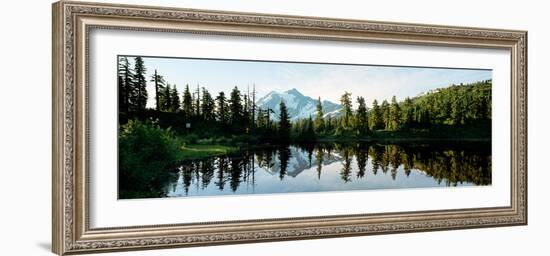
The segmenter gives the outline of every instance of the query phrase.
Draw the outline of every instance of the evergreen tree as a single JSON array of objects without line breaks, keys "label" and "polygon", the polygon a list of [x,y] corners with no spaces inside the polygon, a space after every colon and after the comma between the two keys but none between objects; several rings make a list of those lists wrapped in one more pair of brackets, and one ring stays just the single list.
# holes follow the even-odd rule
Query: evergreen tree
[{"label": "evergreen tree", "polygon": [[470,115],[471,113],[471,119],[474,119],[483,118],[485,114],[483,110],[484,106],[484,102],[483,95],[481,88],[482,87],[477,87],[477,86],[473,88],[473,95],[471,101],[471,105],[472,109]]},{"label": "evergreen tree", "polygon": [[218,96],[216,97],[217,105],[217,118],[219,122],[223,125],[226,125],[228,122],[228,108],[225,95],[224,92],[220,92]]},{"label": "evergreen tree", "polygon": [[237,86],[235,86],[230,95],[229,105],[230,109],[230,123],[233,124],[241,124],[242,120],[243,108],[242,103],[241,94]]},{"label": "evergreen tree", "polygon": [[332,124],[332,117],[330,116],[328,116],[325,123],[325,133],[330,134],[332,134],[334,131],[334,126]]},{"label": "evergreen tree", "polygon": [[147,101],[148,96],[146,88],[146,80],[145,78],[146,68],[142,57],[136,57],[134,65],[134,85],[137,89],[137,93],[135,96],[135,111],[144,111],[146,107]]},{"label": "evergreen tree", "polygon": [[255,125],[256,119],[256,95],[255,84],[253,84],[252,100],[251,101],[252,105],[251,110],[251,115],[252,115],[251,119],[253,132],[256,127],[256,123]]},{"label": "evergreen tree", "polygon": [[157,72],[156,68],[155,71],[153,75],[152,76],[150,81],[154,83],[155,89],[156,109],[157,111],[161,111],[161,104],[162,106],[160,94],[164,88],[165,81],[163,77],[157,73]]},{"label": "evergreen tree", "polygon": [[288,142],[290,137],[290,133],[291,127],[290,118],[285,104],[282,100],[279,105],[280,110],[279,119],[279,126],[278,128],[279,136],[282,141]]},{"label": "evergreen tree", "polygon": [[384,129],[384,124],[382,111],[379,105],[378,106],[378,102],[376,99],[373,101],[372,108],[368,113],[369,123],[369,129],[372,130]]},{"label": "evergreen tree", "polygon": [[355,124],[356,129],[359,134],[363,135],[368,133],[368,122],[367,109],[365,101],[366,100],[362,97],[358,97],[357,100],[358,106],[355,119],[356,125]]},{"label": "evergreen tree", "polygon": [[200,116],[201,115],[200,110],[201,112],[200,103],[200,98],[201,100],[200,93],[200,88],[199,84],[197,84],[197,88],[195,92],[196,95],[194,103],[194,108],[196,112],[195,114],[196,116]]},{"label": "evergreen tree", "polygon": [[434,118],[432,118],[431,113],[434,113],[432,101],[429,94],[427,98],[423,99],[419,102],[415,103],[416,110],[415,111],[415,115],[418,123],[416,123],[422,127],[426,127],[430,126],[433,122],[435,122]]},{"label": "evergreen tree", "polygon": [[314,142],[315,140],[314,122],[313,121],[311,116],[307,119],[303,128],[303,131],[301,135],[302,140],[306,142]]},{"label": "evergreen tree", "polygon": [[351,127],[352,112],[352,108],[351,93],[345,92],[341,97],[340,101],[342,106],[342,116],[343,114],[342,121],[342,125],[345,129]]},{"label": "evergreen tree", "polygon": [[166,84],[166,85],[163,89],[160,94],[161,94],[159,98],[162,103],[160,106],[160,108],[164,111],[171,112],[172,110],[172,91],[171,86],[170,84]]},{"label": "evergreen tree", "polygon": [[185,87],[183,94],[182,105],[183,110],[184,114],[188,117],[191,117],[194,113],[192,96],[190,92],[188,84]]},{"label": "evergreen tree", "polygon": [[180,107],[180,102],[179,93],[178,93],[176,85],[173,85],[173,89],[172,89],[170,98],[171,100],[171,108],[173,112],[175,112],[179,111]]},{"label": "evergreen tree", "polygon": [[119,107],[120,111],[127,113],[130,109],[131,102],[130,101],[134,93],[133,74],[132,70],[130,69],[130,65],[127,57],[119,57],[119,66],[118,81],[119,93]]},{"label": "evergreen tree", "polygon": [[243,107],[243,122],[247,128],[246,131],[248,134],[248,127],[251,122],[250,121],[250,112],[249,107],[250,105],[248,93],[243,95],[244,106]]},{"label": "evergreen tree", "polygon": [[320,133],[324,132],[325,128],[324,116],[323,112],[322,103],[320,97],[319,97],[317,102],[316,109],[315,126],[314,124],[316,133]]},{"label": "evergreen tree", "polygon": [[211,95],[205,87],[203,87],[202,90],[202,107],[201,105],[202,110],[201,110],[204,120],[210,121],[215,120],[215,115],[214,111],[215,107],[215,103],[214,100]]},{"label": "evergreen tree", "polygon": [[264,112],[261,107],[258,107],[258,112],[257,116],[256,125],[258,128],[266,128],[267,126],[266,122],[265,121],[265,117],[263,115]]},{"label": "evergreen tree", "polygon": [[400,129],[401,112],[400,108],[395,96],[393,96],[391,102],[389,114],[389,130],[390,130],[394,131]]},{"label": "evergreen tree", "polygon": [[391,125],[390,124],[390,110],[389,103],[385,99],[382,103],[380,108],[382,116],[383,126],[383,127],[385,130],[389,130]]},{"label": "evergreen tree", "polygon": [[414,119],[414,108],[412,100],[411,100],[408,96],[402,104],[402,108],[401,123],[403,127],[407,127],[407,128],[411,127]]},{"label": "evergreen tree", "polygon": [[462,104],[463,102],[466,98],[458,93],[455,93],[452,98],[451,109],[451,122],[453,125],[457,125],[464,124],[464,118],[465,104]]}]

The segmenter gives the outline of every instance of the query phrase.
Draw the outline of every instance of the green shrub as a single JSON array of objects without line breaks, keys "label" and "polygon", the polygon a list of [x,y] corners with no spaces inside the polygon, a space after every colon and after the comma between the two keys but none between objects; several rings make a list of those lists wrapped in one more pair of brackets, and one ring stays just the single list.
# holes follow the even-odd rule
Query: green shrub
[{"label": "green shrub", "polygon": [[158,196],[162,187],[162,181],[166,180],[169,173],[169,168],[177,160],[180,153],[182,144],[179,140],[175,138],[173,132],[169,129],[164,129],[160,128],[157,122],[149,120],[144,121],[134,120],[129,120],[128,123],[120,127],[119,140],[119,198],[127,198],[144,197],[153,195]]}]

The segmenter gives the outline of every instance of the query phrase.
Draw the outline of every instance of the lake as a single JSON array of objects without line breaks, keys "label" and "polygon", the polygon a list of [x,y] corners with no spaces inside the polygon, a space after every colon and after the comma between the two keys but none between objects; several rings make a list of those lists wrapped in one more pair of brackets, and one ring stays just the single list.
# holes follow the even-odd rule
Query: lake
[{"label": "lake", "polygon": [[299,145],[267,147],[244,150],[231,155],[184,161],[175,165],[173,173],[160,193],[166,197],[209,196],[226,195],[289,193],[386,189],[468,186],[485,186],[491,184],[491,144],[482,142],[465,142],[461,143],[423,143],[376,144],[372,143]]}]

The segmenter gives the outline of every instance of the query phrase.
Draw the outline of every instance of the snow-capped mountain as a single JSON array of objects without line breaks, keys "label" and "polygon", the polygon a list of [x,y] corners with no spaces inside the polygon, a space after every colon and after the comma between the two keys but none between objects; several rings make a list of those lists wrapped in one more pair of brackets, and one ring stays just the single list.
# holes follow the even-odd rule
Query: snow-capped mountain
[{"label": "snow-capped mountain", "polygon": [[[276,113],[271,115],[272,120],[278,120],[279,114],[279,104],[282,100],[286,105],[291,121],[312,117],[312,118],[316,116],[316,110],[317,100],[302,94],[296,89],[292,89],[284,92],[277,92],[273,91],[258,100],[256,103],[258,107],[264,110],[268,108],[272,109]],[[325,100],[321,102],[323,109],[324,117],[333,117],[338,115],[341,108],[341,105]]]}]

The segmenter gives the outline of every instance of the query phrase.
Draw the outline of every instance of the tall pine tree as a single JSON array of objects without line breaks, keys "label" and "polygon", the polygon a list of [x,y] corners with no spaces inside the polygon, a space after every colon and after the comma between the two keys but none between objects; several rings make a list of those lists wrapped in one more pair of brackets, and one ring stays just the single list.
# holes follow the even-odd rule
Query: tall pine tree
[{"label": "tall pine tree", "polygon": [[163,111],[171,112],[172,110],[172,93],[171,86],[170,84],[166,84],[166,85],[162,90],[160,94],[160,100],[162,104],[160,106]]},{"label": "tall pine tree", "polygon": [[351,93],[347,92],[345,92],[341,97],[340,101],[342,106],[342,124],[343,128],[348,128],[351,126],[352,116],[352,106]]},{"label": "tall pine tree", "polygon": [[241,94],[237,86],[235,86],[230,95],[229,103],[230,111],[230,123],[233,124],[238,125],[236,124],[241,124],[242,120],[243,111],[243,107],[241,98]]},{"label": "tall pine tree", "polygon": [[389,117],[389,130],[390,130],[394,131],[400,129],[401,112],[399,104],[398,104],[395,96],[393,96],[391,101]]},{"label": "tall pine tree", "polygon": [[159,110],[160,112],[162,103],[160,98],[161,98],[160,94],[163,90],[165,85],[165,81],[163,77],[157,73],[157,72],[156,68],[155,71],[153,75],[152,76],[150,81],[154,83],[155,89],[156,109],[158,112]]},{"label": "tall pine tree", "polygon": [[215,120],[215,114],[214,112],[215,108],[215,104],[214,100],[211,95],[205,87],[203,87],[202,90],[202,101],[201,110],[204,120],[211,121]]},{"label": "tall pine tree", "polygon": [[201,111],[200,104],[200,88],[199,84],[197,84],[197,88],[195,92],[196,96],[195,101],[195,105],[194,107],[196,112],[195,114],[196,116],[200,116],[201,113],[199,112]]},{"label": "tall pine tree", "polygon": [[408,96],[402,104],[402,105],[401,123],[403,127],[411,128],[414,118],[414,106],[412,101]]},{"label": "tall pine tree", "polygon": [[134,76],[127,57],[119,57],[119,71],[118,75],[119,97],[119,107],[120,111],[127,113],[130,109],[131,102],[134,92],[133,76]]},{"label": "tall pine tree", "polygon": [[135,61],[134,66],[134,86],[136,87],[137,93],[135,96],[134,104],[135,111],[142,112],[145,110],[148,96],[146,88],[146,80],[145,78],[146,68],[142,57],[136,57],[134,61]]},{"label": "tall pine tree", "polygon": [[318,97],[316,108],[316,115],[314,123],[315,129],[315,130],[317,133],[321,133],[325,131],[325,127],[324,116],[321,99],[322,98]]},{"label": "tall pine tree", "polygon": [[385,130],[389,130],[391,125],[390,124],[390,110],[389,103],[386,101],[388,100],[384,100],[381,105],[380,109],[381,109],[382,118]]},{"label": "tall pine tree", "polygon": [[369,119],[369,129],[375,131],[373,130],[383,129],[384,127],[383,117],[382,112],[377,100],[376,99],[373,101],[372,108],[368,113]]},{"label": "tall pine tree", "polygon": [[282,141],[287,142],[290,140],[290,134],[291,126],[290,119],[287,108],[284,102],[285,101],[281,101],[279,105],[280,112],[279,115],[279,125],[278,129],[279,137]]},{"label": "tall pine tree", "polygon": [[228,108],[225,94],[222,90],[216,98],[217,106],[217,118],[219,122],[223,125],[227,125],[229,116],[228,113]]},{"label": "tall pine tree", "polygon": [[171,100],[171,108],[173,112],[177,112],[180,108],[180,101],[179,94],[177,90],[176,86],[174,83],[170,98]]},{"label": "tall pine tree", "polygon": [[365,100],[362,96],[357,98],[358,107],[356,113],[355,124],[356,130],[360,135],[364,135],[368,133],[368,122],[367,109],[366,105]]},{"label": "tall pine tree", "polygon": [[187,83],[186,85],[183,94],[182,104],[182,108],[183,112],[187,118],[191,117],[194,113],[192,96],[189,89],[189,85]]}]

